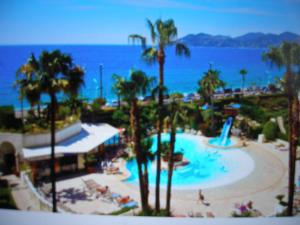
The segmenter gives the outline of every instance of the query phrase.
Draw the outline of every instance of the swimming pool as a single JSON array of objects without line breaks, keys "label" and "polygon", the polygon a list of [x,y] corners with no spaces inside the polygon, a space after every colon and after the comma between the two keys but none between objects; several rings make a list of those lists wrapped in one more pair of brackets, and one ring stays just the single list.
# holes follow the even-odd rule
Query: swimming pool
[{"label": "swimming pool", "polygon": [[[175,152],[183,151],[185,160],[186,158],[190,163],[184,167],[180,167],[174,170],[172,182],[173,188],[178,189],[197,189],[202,188],[202,189],[215,187],[230,184],[245,177],[251,173],[255,165],[251,157],[246,153],[237,148],[227,149],[219,149],[205,145],[203,139],[199,136],[181,133],[176,134]],[[127,162],[126,166],[131,175],[125,182],[132,183],[138,185],[138,177],[136,161],[132,160]],[[149,162],[148,166],[149,176],[149,182],[150,186],[155,186],[156,172],[156,161],[152,162]],[[161,186],[166,188],[167,180],[167,170],[163,170],[161,173]],[[162,141],[169,141],[170,135],[168,134],[162,134]],[[153,137],[153,141],[152,150],[155,151],[157,144],[156,137]]]}]

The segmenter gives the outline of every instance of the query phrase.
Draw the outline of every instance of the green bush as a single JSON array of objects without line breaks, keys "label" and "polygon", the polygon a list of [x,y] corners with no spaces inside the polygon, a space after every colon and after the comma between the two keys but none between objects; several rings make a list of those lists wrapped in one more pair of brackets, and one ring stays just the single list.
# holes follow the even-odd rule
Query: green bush
[{"label": "green bush", "polygon": [[11,189],[10,189],[6,180],[0,180],[0,208],[13,209],[17,209],[16,205],[11,194]]},{"label": "green bush", "polygon": [[59,110],[57,117],[57,118],[62,120],[66,118],[71,115],[72,115],[71,110],[72,109],[68,106],[62,105],[60,105]]},{"label": "green bush", "polygon": [[0,128],[9,130],[10,129],[17,129],[15,130],[22,128],[22,120],[20,119],[15,118],[14,109],[14,107],[12,106],[0,106]]},{"label": "green bush", "polygon": [[240,112],[241,114],[259,122],[263,122],[267,119],[264,111],[260,106],[256,105],[242,105]]},{"label": "green bush", "polygon": [[106,103],[106,99],[102,98],[96,98],[95,100],[94,98],[93,104],[92,102],[91,107],[94,109],[98,109],[102,108],[102,105],[103,107]]},{"label": "green bush", "polygon": [[176,99],[180,99],[184,97],[182,93],[175,92],[175,93],[170,94],[170,98]]},{"label": "green bush", "polygon": [[277,137],[278,129],[277,124],[271,121],[270,121],[266,123],[263,128],[263,133],[266,139],[266,140],[271,141],[275,140]]},{"label": "green bush", "polygon": [[247,136],[252,139],[257,139],[259,134],[261,134],[262,130],[263,130],[262,126],[259,126],[255,127],[251,127],[249,128],[249,132]]}]

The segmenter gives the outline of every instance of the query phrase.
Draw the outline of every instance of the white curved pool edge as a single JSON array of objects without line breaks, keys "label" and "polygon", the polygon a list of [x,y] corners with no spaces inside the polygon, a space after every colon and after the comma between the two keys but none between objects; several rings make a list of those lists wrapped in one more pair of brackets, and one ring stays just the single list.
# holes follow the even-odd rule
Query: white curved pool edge
[{"label": "white curved pool edge", "polygon": [[[172,189],[177,190],[191,190],[206,189],[219,187],[232,184],[240,180],[245,178],[252,173],[255,167],[255,163],[249,154],[240,149],[235,148],[233,149],[217,149],[220,155],[222,155],[222,159],[225,166],[228,170],[234,170],[229,173],[225,175],[220,178],[204,182],[206,183],[201,183],[189,185],[172,185]],[[203,145],[207,139],[206,137],[188,134],[183,133],[179,134],[187,138],[197,140],[199,143],[199,145]],[[214,151],[214,149],[210,146],[206,146],[207,149]],[[161,188],[166,189],[165,185],[161,185]],[[149,184],[152,188],[156,185]]]}]

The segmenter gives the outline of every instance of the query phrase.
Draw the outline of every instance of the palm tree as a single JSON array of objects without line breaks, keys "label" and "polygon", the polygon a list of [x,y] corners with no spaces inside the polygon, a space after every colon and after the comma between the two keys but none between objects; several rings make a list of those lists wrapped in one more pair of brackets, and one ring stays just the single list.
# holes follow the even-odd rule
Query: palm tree
[{"label": "palm tree", "polygon": [[39,82],[34,72],[35,68],[34,60],[34,56],[33,55],[28,59],[27,63],[23,64],[17,71],[16,76],[17,74],[17,79],[14,85],[20,89],[20,98],[22,102],[25,97],[30,104],[31,109],[33,109],[36,104],[38,107],[38,116],[40,119],[40,106],[41,90],[39,84]]},{"label": "palm tree", "polygon": [[267,52],[264,53],[262,59],[280,68],[284,67],[286,71],[284,77],[284,85],[285,93],[288,99],[288,106],[289,140],[289,180],[288,203],[287,214],[292,217],[293,213],[294,190],[295,170],[295,165],[297,144],[299,136],[299,105],[298,94],[300,87],[299,83],[300,59],[300,47],[298,44],[294,43],[283,42],[279,47],[270,47]]},{"label": "palm tree", "polygon": [[120,92],[120,86],[122,83],[123,81],[124,83],[124,78],[122,76],[115,74],[113,74],[112,77],[114,81],[113,87],[112,88],[113,92],[117,95],[118,103],[118,109],[120,109],[121,102],[120,101],[120,97],[121,93]]},{"label": "palm tree", "polygon": [[[207,72],[204,73],[204,77],[200,80],[198,82],[199,87],[198,92],[201,96],[202,96],[211,104],[212,108],[213,111],[214,109],[214,94],[217,88],[222,88],[225,86],[225,82],[222,81],[219,77],[220,71],[210,68]],[[211,126],[212,124],[212,129],[214,129],[214,118],[212,115],[212,121]],[[214,114],[215,113],[211,114],[214,115]]]},{"label": "palm tree", "polygon": [[50,109],[51,119],[50,130],[51,128],[51,157],[50,164],[51,174],[52,194],[53,212],[57,212],[56,199],[56,190],[55,159],[55,130],[56,112],[58,105],[57,98],[56,94],[62,92],[62,91],[67,94],[76,95],[80,88],[83,83],[82,77],[83,75],[83,70],[78,66],[73,66],[72,59],[69,55],[61,53],[58,49],[51,52],[43,51],[38,60],[32,54],[29,60],[32,69],[31,73],[36,77],[39,82],[39,87],[42,93],[47,93],[50,97],[51,105]]},{"label": "palm tree", "polygon": [[177,38],[177,29],[172,18],[165,21],[159,19],[153,24],[149,19],[145,20],[150,31],[152,46],[148,47],[146,44],[146,38],[142,36],[137,34],[133,34],[128,37],[134,42],[136,40],[140,41],[144,50],[142,54],[142,58],[149,63],[153,63],[157,61],[159,65],[159,88],[158,109],[159,115],[157,128],[157,152],[156,157],[157,163],[156,186],[156,199],[155,208],[156,212],[160,212],[160,183],[161,161],[161,153],[160,149],[163,118],[162,114],[163,108],[163,98],[164,76],[164,67],[166,55],[165,54],[165,48],[169,46],[175,46],[175,51],[177,55],[190,56],[190,51],[184,44],[179,42]]},{"label": "palm tree", "polygon": [[244,93],[245,80],[246,74],[249,72],[245,69],[241,69],[239,72],[242,77],[242,91],[244,95]]},{"label": "palm tree", "polygon": [[167,183],[166,204],[166,210],[168,215],[170,215],[171,199],[172,178],[174,165],[174,161],[173,159],[176,140],[176,133],[177,125],[186,121],[187,116],[186,111],[183,111],[181,106],[174,98],[171,104],[170,116],[168,116],[170,124],[171,130],[170,137],[170,141],[168,157],[168,178]]},{"label": "palm tree", "polygon": [[201,95],[206,99],[210,102],[209,103],[213,105],[214,101],[214,94],[216,90],[217,89],[225,86],[225,83],[219,78],[220,72],[221,71],[210,69],[206,72],[205,71],[203,78],[199,81],[198,82],[199,87],[198,92]]},{"label": "palm tree", "polygon": [[[122,80],[117,87],[119,91],[118,92],[129,105],[130,107],[130,120],[131,134],[133,142],[133,149],[136,156],[136,160],[138,168],[139,183],[141,199],[142,207],[143,212],[147,212],[149,208],[148,195],[149,195],[148,184],[148,178],[147,161],[144,152],[146,148],[146,143],[142,142],[142,137],[140,121],[140,109],[138,103],[138,97],[140,94],[144,95],[149,89],[154,78],[148,78],[144,72],[140,71],[136,71],[132,70],[131,73],[130,80]],[[144,164],[144,169],[142,168]]]}]

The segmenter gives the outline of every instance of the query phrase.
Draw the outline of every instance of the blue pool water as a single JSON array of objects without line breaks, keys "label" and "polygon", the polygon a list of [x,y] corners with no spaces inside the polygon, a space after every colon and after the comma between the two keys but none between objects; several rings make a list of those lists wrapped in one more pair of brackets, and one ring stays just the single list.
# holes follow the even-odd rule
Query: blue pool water
[{"label": "blue pool water", "polygon": [[[233,182],[246,176],[251,172],[254,167],[254,163],[250,156],[238,149],[224,150],[220,149],[216,149],[206,146],[199,136],[191,135],[182,133],[176,135],[175,152],[182,151],[184,152],[184,158],[190,162],[188,165],[175,169],[173,175],[172,183],[174,188],[187,188],[191,189],[202,188],[208,188],[227,184]],[[138,180],[137,165],[135,160],[127,161],[127,169],[131,172],[131,176],[128,178],[127,182],[138,184]],[[149,163],[148,167],[149,173],[149,182],[150,186],[154,186],[156,177],[156,161]],[[161,173],[161,184],[164,188],[167,183],[167,170],[163,170]],[[162,134],[162,141],[169,141],[169,134]],[[154,136],[152,150],[154,150],[157,145],[156,139]]]}]

